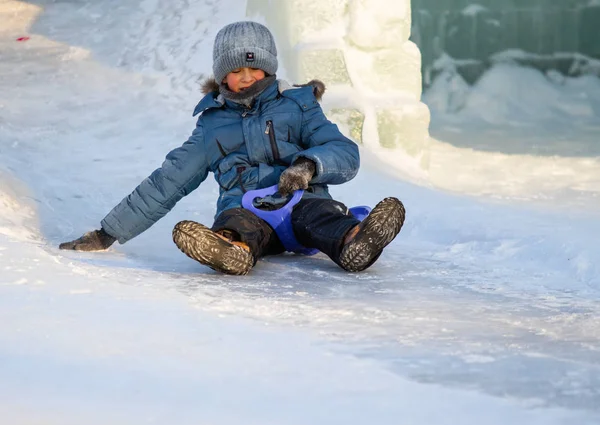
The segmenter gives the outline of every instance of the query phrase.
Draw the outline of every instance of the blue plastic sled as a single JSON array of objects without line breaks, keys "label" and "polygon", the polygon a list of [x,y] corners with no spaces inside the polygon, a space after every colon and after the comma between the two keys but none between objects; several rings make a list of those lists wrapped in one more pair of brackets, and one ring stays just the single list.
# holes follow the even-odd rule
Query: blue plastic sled
[{"label": "blue plastic sled", "polygon": [[[307,248],[301,245],[297,240],[294,234],[291,222],[291,213],[293,208],[302,198],[304,191],[300,190],[295,191],[290,201],[279,209],[272,211],[263,210],[255,207],[253,203],[255,199],[275,194],[279,186],[275,185],[270,187],[246,192],[242,199],[242,206],[267,222],[276,232],[286,251],[307,255],[313,255],[319,252],[317,249]],[[372,210],[367,206],[358,206],[350,208],[350,212],[360,221],[364,220]]]}]

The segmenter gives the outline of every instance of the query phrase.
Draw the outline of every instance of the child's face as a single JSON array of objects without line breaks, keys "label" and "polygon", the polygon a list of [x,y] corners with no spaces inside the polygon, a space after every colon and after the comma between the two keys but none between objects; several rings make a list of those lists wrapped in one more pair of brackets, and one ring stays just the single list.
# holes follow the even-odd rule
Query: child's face
[{"label": "child's face", "polygon": [[231,72],[226,76],[224,81],[228,86],[230,90],[236,93],[240,92],[246,89],[252,85],[256,82],[261,80],[265,78],[265,74],[264,70],[252,68],[245,67],[236,69]]}]

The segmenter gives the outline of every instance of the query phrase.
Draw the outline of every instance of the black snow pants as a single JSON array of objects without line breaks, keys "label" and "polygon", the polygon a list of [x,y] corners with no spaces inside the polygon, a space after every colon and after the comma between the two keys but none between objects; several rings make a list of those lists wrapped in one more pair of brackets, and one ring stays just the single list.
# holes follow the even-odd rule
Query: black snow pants
[{"label": "black snow pants", "polygon": [[[334,262],[338,263],[344,239],[348,231],[360,223],[352,214],[346,206],[340,202],[329,199],[313,198],[302,200],[294,207],[291,218],[294,233],[299,243],[308,248],[316,248],[330,257]],[[274,229],[266,222],[253,213],[243,208],[233,208],[222,212],[216,219],[212,227],[214,232],[226,230],[235,232],[235,239],[247,244],[256,259],[269,255],[282,254],[285,250]]]}]

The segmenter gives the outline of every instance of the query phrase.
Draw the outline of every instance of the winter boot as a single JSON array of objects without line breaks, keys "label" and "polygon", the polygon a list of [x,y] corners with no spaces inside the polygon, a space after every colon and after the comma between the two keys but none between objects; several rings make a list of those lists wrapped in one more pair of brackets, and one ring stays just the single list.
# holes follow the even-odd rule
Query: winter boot
[{"label": "winter boot", "polygon": [[379,202],[367,217],[358,225],[351,230],[346,237],[344,243],[339,259],[338,264],[344,269],[351,272],[356,272],[364,270],[371,266],[378,258],[381,254],[383,250],[397,235],[400,231],[405,219],[405,210],[403,205],[397,198],[389,197]]},{"label": "winter boot", "polygon": [[173,228],[173,239],[175,243],[181,251],[191,258],[215,270],[226,274],[237,275],[246,275],[254,265],[254,258],[248,246],[244,243],[231,240],[231,233],[224,235],[215,232],[203,225],[192,221],[181,221]]}]

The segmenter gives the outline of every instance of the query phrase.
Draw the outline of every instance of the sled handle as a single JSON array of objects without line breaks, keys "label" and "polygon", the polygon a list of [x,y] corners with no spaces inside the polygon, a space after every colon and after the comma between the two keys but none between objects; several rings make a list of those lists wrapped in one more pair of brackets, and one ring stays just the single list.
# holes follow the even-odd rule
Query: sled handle
[{"label": "sled handle", "polygon": [[254,207],[253,201],[257,198],[262,198],[276,193],[278,189],[278,185],[274,185],[266,188],[248,191],[242,196],[242,206],[262,218],[261,215],[266,212],[270,214],[279,211],[286,211],[290,213],[295,205],[300,201],[303,195],[304,190],[296,190],[289,202],[277,210],[273,211],[267,211]]},{"label": "sled handle", "polygon": [[246,192],[242,198],[242,207],[252,212],[260,218],[266,221],[275,231],[287,251],[308,255],[313,255],[319,252],[317,249],[307,248],[301,245],[297,240],[293,231],[291,220],[291,215],[293,208],[302,198],[304,191],[299,189],[295,191],[290,201],[280,208],[273,211],[267,211],[257,208],[253,205],[253,201],[257,198],[261,198],[276,193],[278,189],[278,185],[274,185],[266,188],[254,190]]}]

